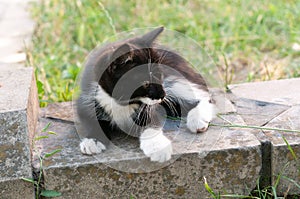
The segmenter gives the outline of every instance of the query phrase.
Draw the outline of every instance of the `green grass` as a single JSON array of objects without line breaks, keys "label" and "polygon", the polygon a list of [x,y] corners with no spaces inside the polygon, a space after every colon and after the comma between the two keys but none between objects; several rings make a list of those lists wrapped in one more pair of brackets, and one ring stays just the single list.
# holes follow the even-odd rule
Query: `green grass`
[{"label": "green grass", "polygon": [[[300,77],[300,52],[292,49],[293,44],[300,43],[300,2],[296,0],[238,1],[212,1],[182,0],[172,1],[168,0],[138,1],[127,1],[107,0],[103,1],[73,0],[48,0],[32,6],[32,14],[37,23],[37,27],[33,39],[34,46],[28,53],[28,65],[32,65],[36,68],[38,81],[39,95],[42,107],[48,102],[67,101],[72,100],[72,95],[74,91],[74,83],[86,56],[90,50],[116,33],[137,28],[158,26],[162,25],[169,29],[181,32],[195,40],[207,49],[215,62],[222,77],[225,85],[229,83],[297,77]],[[214,69],[209,73],[214,74]]]},{"label": "green grass", "polygon": [[48,123],[34,138],[32,141],[32,145],[33,151],[38,155],[36,155],[39,161],[39,168],[36,172],[35,170],[35,176],[33,173],[34,178],[21,178],[26,182],[32,183],[35,187],[35,199],[39,199],[43,196],[49,198],[57,197],[61,196],[61,193],[54,190],[51,190],[45,189],[43,182],[43,172],[44,172],[43,168],[43,164],[44,160],[45,160],[62,151],[62,149],[56,149],[48,153],[43,154],[40,154],[39,150],[36,146],[36,142],[40,140],[47,139],[50,137],[48,136],[53,136],[58,135],[54,132],[48,130],[52,123]]}]

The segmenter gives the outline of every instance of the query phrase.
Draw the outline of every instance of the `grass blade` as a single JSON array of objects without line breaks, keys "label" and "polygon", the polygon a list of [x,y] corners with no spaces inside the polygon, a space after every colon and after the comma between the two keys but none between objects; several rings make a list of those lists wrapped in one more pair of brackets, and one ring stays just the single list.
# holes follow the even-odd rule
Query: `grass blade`
[{"label": "grass blade", "polygon": [[57,153],[61,152],[63,150],[61,149],[58,149],[54,150],[52,152],[48,153],[47,152],[44,156],[44,158],[46,158],[50,157],[56,154]]},{"label": "grass blade", "polygon": [[32,178],[26,178],[22,177],[21,179],[27,182],[29,182],[35,184],[37,182]]},{"label": "grass blade", "polygon": [[283,132],[281,131],[288,132],[300,133],[300,130],[285,129],[277,128],[266,127],[250,125],[248,127],[248,125],[232,124],[227,125],[222,124],[210,123],[209,126],[214,126],[230,128],[240,128],[253,129],[268,130],[272,131],[276,131]]},{"label": "grass blade", "polygon": [[51,122],[49,122],[42,130],[41,132],[46,132],[49,127],[51,126]]},{"label": "grass blade", "polygon": [[40,195],[46,197],[58,197],[62,195],[61,193],[53,190],[42,190]]},{"label": "grass blade", "polygon": [[274,199],[277,199],[277,196],[276,187],[273,186],[272,189]]},{"label": "grass blade", "polygon": [[113,31],[114,35],[118,34],[117,33],[116,28],[114,24],[113,20],[109,12],[102,3],[100,0],[98,3],[101,8],[105,14],[105,15],[109,21],[109,23]]},{"label": "grass blade", "polygon": [[207,181],[205,177],[203,177],[205,189],[207,190],[214,199],[219,199],[220,197],[216,195],[209,185],[208,185]]},{"label": "grass blade", "polygon": [[286,163],[278,175],[276,179],[275,183],[273,187],[276,189],[279,183],[281,178],[284,171],[290,163],[289,161],[288,163]]},{"label": "grass blade", "polygon": [[44,139],[49,138],[49,136],[38,136],[33,139],[36,141]]},{"label": "grass blade", "polygon": [[292,183],[299,189],[300,189],[300,186],[296,181],[285,176],[282,176],[282,178]]},{"label": "grass blade", "polygon": [[284,136],[282,136],[282,137],[288,148],[294,159],[295,160],[297,160],[297,157],[294,151]]},{"label": "grass blade", "polygon": [[240,198],[255,199],[260,199],[260,198],[252,196],[247,196],[239,195],[231,194],[228,194],[224,195],[220,195],[221,197],[234,198]]},{"label": "grass blade", "polygon": [[47,132],[48,134],[57,135],[57,133],[52,131],[49,131]]}]

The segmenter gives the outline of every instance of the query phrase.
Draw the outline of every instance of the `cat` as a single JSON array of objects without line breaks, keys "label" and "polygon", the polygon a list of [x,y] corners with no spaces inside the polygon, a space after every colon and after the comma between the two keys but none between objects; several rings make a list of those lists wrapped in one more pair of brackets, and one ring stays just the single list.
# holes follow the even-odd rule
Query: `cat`
[{"label": "cat", "polygon": [[143,152],[151,161],[162,162],[170,160],[173,151],[171,141],[164,135],[162,130],[164,117],[168,115],[177,117],[186,116],[186,126],[193,133],[205,132],[214,116],[214,103],[211,97],[206,83],[201,75],[191,68],[188,62],[177,53],[166,49],[156,44],[155,40],[163,31],[164,27],[159,27],[143,35],[112,43],[107,44],[102,48],[94,50],[90,55],[86,63],[81,79],[81,92],[77,102],[77,110],[80,126],[79,132],[82,137],[80,145],[80,149],[83,154],[90,155],[100,153],[107,149],[113,132],[120,131],[139,138],[140,148]]}]

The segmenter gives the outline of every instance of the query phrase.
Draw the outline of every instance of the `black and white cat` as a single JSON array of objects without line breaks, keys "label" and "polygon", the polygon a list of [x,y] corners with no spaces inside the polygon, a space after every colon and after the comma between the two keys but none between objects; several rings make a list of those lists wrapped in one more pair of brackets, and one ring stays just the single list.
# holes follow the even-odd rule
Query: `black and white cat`
[{"label": "black and white cat", "polygon": [[164,115],[181,116],[186,112],[186,124],[189,130],[194,133],[203,132],[207,130],[208,126],[214,115],[214,107],[206,84],[202,76],[196,72],[189,66],[188,62],[176,53],[158,46],[154,44],[154,41],[163,30],[162,26],[140,36],[109,44],[92,52],[88,59],[83,73],[81,79],[81,91],[80,96],[77,102],[77,110],[80,126],[79,133],[83,138],[80,144],[81,153],[90,155],[100,153],[105,150],[110,142],[111,132],[121,131],[133,136],[139,137],[141,150],[153,161],[163,162],[171,159],[172,149],[172,143],[163,133],[162,129],[163,125]]}]

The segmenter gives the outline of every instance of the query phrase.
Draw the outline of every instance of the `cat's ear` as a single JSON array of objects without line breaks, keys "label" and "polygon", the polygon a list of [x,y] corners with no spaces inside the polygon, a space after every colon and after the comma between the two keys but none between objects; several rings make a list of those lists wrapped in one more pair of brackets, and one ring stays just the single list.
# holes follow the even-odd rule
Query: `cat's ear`
[{"label": "cat's ear", "polygon": [[134,42],[138,44],[143,47],[151,47],[156,38],[157,38],[164,29],[164,27],[161,27],[157,28],[141,36],[134,39]]},{"label": "cat's ear", "polygon": [[113,59],[117,61],[118,62],[132,58],[132,53],[130,45],[129,46],[126,42],[125,44],[123,44],[115,49],[113,53]]}]

